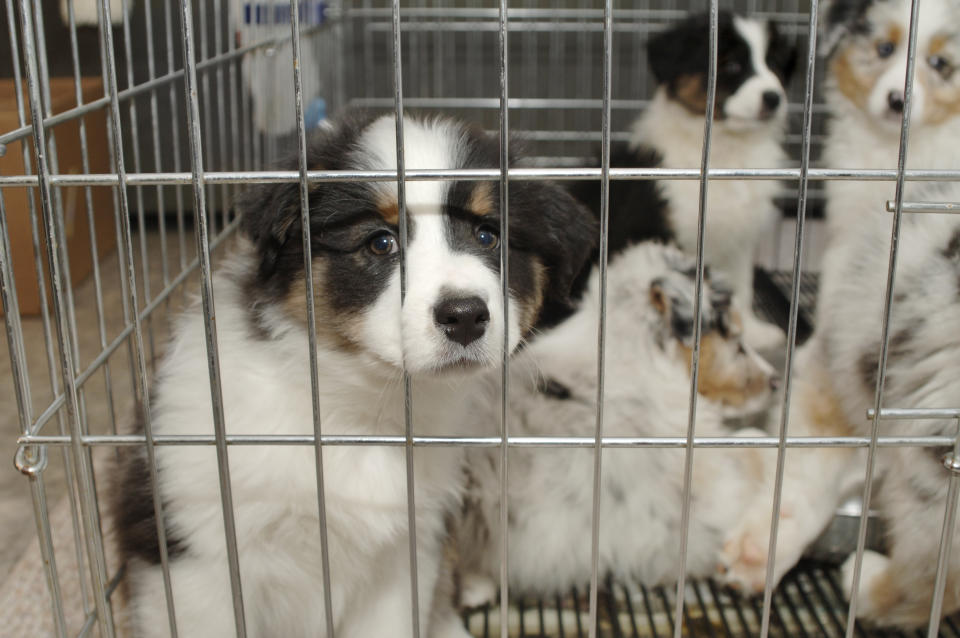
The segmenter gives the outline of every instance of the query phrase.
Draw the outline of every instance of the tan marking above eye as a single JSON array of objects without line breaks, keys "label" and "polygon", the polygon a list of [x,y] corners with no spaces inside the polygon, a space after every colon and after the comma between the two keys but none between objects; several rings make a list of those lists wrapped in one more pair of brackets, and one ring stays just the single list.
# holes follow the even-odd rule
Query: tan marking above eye
[{"label": "tan marking above eye", "polygon": [[892,24],[887,27],[886,36],[887,34],[887,40],[895,45],[899,44],[903,38],[903,30],[901,26],[896,24]]},{"label": "tan marking above eye", "polygon": [[697,74],[685,75],[676,80],[674,88],[674,95],[678,102],[692,112],[702,115],[706,109],[707,97],[705,90],[705,83],[703,74]]},{"label": "tan marking above eye", "polygon": [[376,204],[378,212],[388,224],[397,225],[399,218],[399,207],[397,202],[392,195],[382,194],[377,200]]},{"label": "tan marking above eye", "polygon": [[477,216],[486,216],[492,214],[495,210],[495,203],[493,193],[493,185],[489,182],[477,182],[473,188],[467,206],[468,212]]},{"label": "tan marking above eye", "polygon": [[865,74],[861,66],[858,62],[851,59],[854,53],[852,46],[838,52],[833,58],[830,64],[830,76],[836,87],[843,94],[853,103],[861,108],[865,108],[867,99],[878,74],[877,73]]}]

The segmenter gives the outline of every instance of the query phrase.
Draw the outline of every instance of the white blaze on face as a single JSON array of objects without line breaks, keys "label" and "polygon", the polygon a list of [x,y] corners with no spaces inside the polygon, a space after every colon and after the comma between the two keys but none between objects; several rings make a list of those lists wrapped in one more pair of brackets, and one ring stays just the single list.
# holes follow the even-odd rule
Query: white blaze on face
[{"label": "white blaze on face", "polygon": [[[377,300],[363,315],[361,330],[364,344],[381,358],[397,366],[404,362],[410,373],[426,372],[464,361],[491,363],[500,360],[503,338],[503,307],[499,274],[478,256],[452,250],[446,230],[447,217],[443,208],[450,182],[438,181],[409,181],[405,183],[408,220],[412,226],[406,253],[406,295],[401,308],[399,267],[393,271],[390,281]],[[408,119],[404,121],[404,154],[406,169],[450,169],[458,167],[464,143],[459,129],[444,121],[424,123]],[[482,337],[464,347],[448,339],[435,320],[434,309],[442,299],[477,297],[486,303],[491,319]],[[395,120],[386,116],[372,124],[361,138],[362,163],[374,169],[392,169],[396,168]],[[511,303],[509,315],[511,349],[517,345],[520,337],[515,304]],[[375,185],[396,198],[397,183],[386,182]]]},{"label": "white blaze on face", "polygon": [[747,44],[749,48],[754,75],[748,78],[724,103],[724,113],[729,120],[742,120],[752,123],[762,116],[763,110],[763,93],[770,91],[777,93],[780,99],[780,105],[776,112],[776,120],[782,120],[786,113],[786,95],[779,79],[767,65],[766,56],[769,43],[769,32],[766,24],[755,20],[734,16],[734,27]]}]

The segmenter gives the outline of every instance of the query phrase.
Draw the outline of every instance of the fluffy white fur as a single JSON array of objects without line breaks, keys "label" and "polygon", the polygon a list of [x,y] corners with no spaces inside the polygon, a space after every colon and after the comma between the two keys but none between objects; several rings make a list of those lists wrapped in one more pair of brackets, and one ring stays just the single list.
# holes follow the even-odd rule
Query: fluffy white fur
[{"label": "fluffy white fur", "polygon": [[[753,269],[756,251],[762,238],[770,236],[777,217],[774,200],[779,188],[777,181],[757,180],[714,180],[709,183],[704,255],[707,262],[727,275],[734,288],[736,303],[743,317],[747,341],[761,350],[783,344],[783,333],[779,329],[756,318],[752,311],[753,289]],[[779,168],[787,164],[787,156],[782,147],[787,110],[781,107],[771,119],[760,119],[761,95],[766,91],[775,91],[786,102],[784,89],[777,77],[766,65],[764,58],[768,38],[765,23],[735,16],[735,27],[749,44],[754,65],[759,71],[726,100],[725,119],[714,120],[710,168]],[[665,87],[660,87],[633,128],[632,144],[652,147],[663,156],[662,166],[668,168],[699,168],[701,161],[704,129],[703,114],[695,114],[668,96]],[[699,181],[663,180],[661,186],[669,207],[670,222],[680,246],[689,252],[695,250],[699,201]]]},{"label": "fluffy white fur", "polygon": [[[892,182],[831,181],[827,185],[827,207],[830,243],[823,262],[816,334],[797,363],[800,384],[792,402],[790,434],[841,435],[870,433],[865,411],[873,405],[893,215],[885,212],[885,201],[895,197]],[[903,215],[883,405],[887,407],[926,408],[955,406],[960,393],[960,331],[956,319],[960,306],[960,222],[954,215]],[[940,449],[880,448],[876,476],[883,479],[873,496],[888,529],[889,558],[873,553],[866,555],[859,590],[858,614],[882,624],[915,625],[925,622],[929,613],[948,475],[939,462]],[[838,449],[813,449],[788,451],[783,501],[790,518],[781,521],[775,575],[779,580],[829,520],[842,496],[865,477],[864,452]],[[823,164],[837,168],[896,168],[899,123],[887,113],[886,94],[903,90],[905,39],[881,69],[868,68],[877,80],[858,105],[838,86],[842,79],[835,70],[828,78],[828,100],[833,114]],[[930,119],[924,102],[937,87],[925,65],[931,44],[944,35],[956,42],[958,7],[947,1],[924,2],[920,12],[915,103],[909,145],[908,168],[957,168],[960,164],[960,113],[944,120]],[[754,590],[760,589],[767,558],[754,562],[737,553],[738,546],[767,540],[770,503],[758,501],[736,534],[728,556],[731,580]],[[894,25],[906,34],[910,3],[904,0],[873,3],[865,15],[874,35]],[[954,183],[906,182],[906,201],[960,201],[960,188]],[[954,434],[956,423],[932,421],[893,421],[881,423],[881,434]],[[862,59],[871,48],[857,46],[856,37],[840,24],[825,38],[835,57],[855,54],[859,64],[878,64]],[[960,538],[954,533],[944,613],[960,608],[958,545]],[[844,581],[849,596],[853,558],[844,566]]]},{"label": "fluffy white fur", "polygon": [[[361,319],[365,349],[352,351],[327,342],[318,343],[319,401],[324,434],[398,435],[404,432],[403,388],[398,365],[404,358],[412,374],[413,422],[416,435],[452,435],[463,432],[463,397],[471,385],[469,373],[425,374],[452,361],[451,344],[438,331],[430,310],[444,289],[479,295],[490,305],[490,323],[485,335],[469,346],[476,360],[491,364],[500,358],[503,334],[499,276],[477,257],[450,252],[440,226],[442,191],[441,183],[408,183],[409,211],[418,226],[408,249],[409,289],[401,307],[398,274]],[[229,456],[248,636],[322,636],[325,630],[314,450],[304,446],[231,446]],[[401,446],[331,446],[323,450],[324,477],[334,623],[338,638],[392,635],[412,627],[405,452]],[[238,283],[253,264],[253,251],[246,242],[214,281],[225,425],[228,434],[312,434],[313,424],[306,328],[278,308],[262,309],[270,339],[256,339],[251,332],[249,303]],[[170,563],[179,636],[202,638],[235,635],[215,451],[211,446],[157,448],[158,471],[171,534],[186,540],[187,550]],[[177,321],[153,391],[152,422],[155,435],[214,433],[203,322],[197,305]],[[454,448],[417,448],[414,454],[420,623],[425,634],[463,635],[462,624],[428,617],[440,567],[443,515],[459,501],[462,453]],[[127,613],[139,637],[165,636],[169,633],[160,567],[134,562],[129,571],[132,596]],[[406,120],[407,168],[451,168],[461,142],[446,125]],[[379,169],[395,167],[393,118],[370,125],[359,147]],[[520,331],[511,327],[512,342]]]},{"label": "fluffy white fur", "polygon": [[[604,436],[683,437],[686,433],[690,382],[687,344],[670,336],[670,321],[652,304],[652,286],[683,297],[678,303],[692,311],[693,280],[676,269],[678,264],[690,265],[675,249],[648,242],[632,247],[611,262],[608,273],[607,351],[605,357]],[[590,581],[593,454],[592,448],[524,448],[509,451],[509,575],[512,591],[546,594]],[[684,450],[659,448],[605,448],[602,454],[599,572],[652,585],[674,581],[678,574]],[[578,313],[532,342],[513,367],[509,411],[510,434],[516,436],[593,436],[596,428],[596,371],[599,279],[595,270]],[[698,448],[695,453],[692,511],[687,562],[687,571],[700,576],[714,573],[726,532],[740,519],[741,505],[749,502],[769,451]],[[468,493],[458,535],[460,568],[464,575],[465,605],[477,604],[497,590],[489,582],[500,577],[498,449],[474,448],[468,452]],[[726,407],[701,395],[698,405],[696,431],[697,436],[731,435],[722,422]],[[763,378],[763,387],[745,411],[767,405],[772,369],[748,349],[740,352],[739,363]],[[474,412],[477,427],[489,428],[499,421],[499,405],[493,392]],[[538,389],[546,378],[559,382],[572,392],[568,400],[547,396]]]}]

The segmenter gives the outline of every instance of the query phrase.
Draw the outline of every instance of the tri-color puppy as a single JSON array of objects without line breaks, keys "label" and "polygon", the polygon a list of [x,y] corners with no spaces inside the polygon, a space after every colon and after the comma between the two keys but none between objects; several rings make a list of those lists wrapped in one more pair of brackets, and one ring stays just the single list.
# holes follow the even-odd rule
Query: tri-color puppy
[{"label": "tri-color puppy", "polygon": [[[242,239],[214,280],[225,428],[229,435],[306,435],[314,433],[308,331],[316,333],[320,414],[324,435],[400,435],[404,433],[403,365],[412,377],[413,430],[418,435],[462,435],[467,397],[477,389],[477,373],[500,362],[505,328],[512,350],[529,334],[545,302],[563,303],[571,279],[594,247],[595,229],[591,216],[560,187],[533,181],[510,182],[510,295],[504,301],[499,277],[500,197],[497,183],[470,181],[408,181],[406,187],[409,240],[406,250],[406,292],[400,297],[397,182],[313,183],[309,196],[316,323],[308,326],[299,185],[291,183],[254,188],[241,200]],[[325,628],[315,456],[311,446],[230,446],[229,459],[247,636],[324,636]],[[322,450],[334,625],[338,638],[396,635],[412,627],[405,452],[397,446],[334,446]],[[157,447],[158,486],[164,512],[177,624],[180,637],[234,636],[234,618],[215,450],[208,446]],[[142,449],[126,448],[113,489],[117,532],[127,565],[127,616],[135,636],[169,635],[148,466]],[[203,322],[198,305],[177,320],[148,404],[155,435],[210,435],[214,432]],[[457,506],[461,492],[461,450],[425,446],[414,453],[420,625],[425,635],[464,635],[458,619],[431,615],[446,513]],[[356,116],[336,121],[315,136],[307,152],[311,170],[394,170],[397,159],[395,117]],[[498,140],[455,120],[404,118],[407,169],[493,168],[499,164]],[[503,325],[503,305],[508,305],[509,327]]]},{"label": "tri-color puppy", "polygon": [[[821,270],[816,332],[797,361],[798,384],[791,404],[790,435],[868,435],[871,427],[865,412],[874,405],[892,217],[884,208],[896,191],[892,182],[842,180],[826,183],[828,244]],[[831,168],[896,168],[903,103],[910,7],[909,0],[834,0],[824,7],[822,39],[827,60],[827,100],[832,114],[822,162]],[[903,215],[883,399],[883,407],[932,408],[956,405],[960,392],[960,224],[953,216]],[[888,555],[865,554],[858,596],[858,614],[881,624],[920,625],[929,618],[949,473],[941,466],[942,448],[883,448],[878,450],[876,476],[881,478],[872,501],[886,523]],[[931,0],[920,4],[908,168],[960,168],[960,71],[960,5],[950,0]],[[788,451],[775,571],[779,580],[832,517],[839,500],[864,479],[865,457],[861,451],[837,448]],[[761,589],[766,568],[766,547],[769,530],[770,500],[752,507],[727,549],[728,578],[751,589]],[[955,435],[955,421],[919,420],[882,422],[879,433],[905,435]],[[906,182],[907,201],[960,201],[957,183]],[[943,612],[960,609],[960,537],[954,533]],[[851,594],[853,556],[844,568],[846,594]]]},{"label": "tri-color puppy", "polygon": [[[787,157],[783,147],[787,107],[785,88],[794,69],[795,49],[771,23],[723,12],[719,15],[717,83],[710,168],[778,168],[786,165]],[[611,155],[611,166],[629,168],[657,167],[699,169],[701,161],[707,98],[708,40],[709,21],[707,14],[696,14],[652,38],[647,47],[650,66],[659,86],[651,101],[634,125],[629,144],[615,145]],[[773,180],[716,180],[709,183],[705,236],[705,261],[725,275],[733,286],[735,303],[743,318],[746,341],[761,350],[782,344],[783,332],[757,319],[752,312],[754,259],[760,240],[771,235],[778,214],[774,201],[779,185]],[[619,229],[610,236],[675,241],[683,250],[693,253],[696,246],[700,183],[695,180],[662,180],[654,186],[649,182],[614,180],[610,186],[611,225]],[[575,187],[575,193],[599,213],[600,184],[587,182]]]},{"label": "tri-color puppy", "polygon": [[[687,431],[695,289],[693,261],[675,248],[648,241],[631,247],[612,259],[609,265],[603,435],[624,437],[684,437]],[[523,447],[509,450],[509,579],[518,594],[551,594],[590,582],[593,450]],[[683,449],[645,447],[604,449],[600,521],[600,573],[653,585],[671,583],[678,577],[680,523],[683,486]],[[596,425],[597,376],[598,274],[594,268],[580,307],[570,318],[537,336],[514,361],[508,419],[512,436],[593,437]],[[730,436],[723,417],[750,414],[767,407],[777,380],[771,367],[742,342],[740,319],[727,291],[707,280],[704,291],[697,436]],[[755,449],[697,449],[687,567],[695,575],[713,575],[728,530],[733,527],[765,469],[770,453]],[[484,602],[495,594],[500,562],[499,450],[475,447],[468,452],[468,488],[456,536],[461,578],[461,604],[468,607]],[[477,425],[493,434],[492,426],[499,423],[498,389],[494,383],[488,398],[479,401],[473,413]]]}]

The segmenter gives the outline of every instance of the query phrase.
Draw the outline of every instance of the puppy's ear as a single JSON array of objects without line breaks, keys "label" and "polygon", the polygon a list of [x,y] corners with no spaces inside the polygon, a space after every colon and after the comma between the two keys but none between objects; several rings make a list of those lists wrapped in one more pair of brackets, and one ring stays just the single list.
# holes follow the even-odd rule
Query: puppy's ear
[{"label": "puppy's ear", "polygon": [[598,225],[592,213],[580,203],[565,189],[553,183],[512,182],[510,186],[510,210],[536,211],[537,215],[511,215],[511,247],[529,251],[539,256],[547,270],[547,280],[544,292],[544,305],[569,306],[571,290],[575,282],[588,265],[588,260],[595,254],[599,232]]},{"label": "puppy's ear", "polygon": [[779,78],[786,91],[789,87],[789,83],[796,69],[797,57],[797,48],[795,40],[787,37],[780,32],[774,23],[770,22],[768,26],[769,34],[769,45],[766,60],[771,69]]},{"label": "puppy's ear", "polygon": [[[647,44],[647,57],[650,68],[658,84],[663,85],[672,84],[677,78],[685,73],[683,62],[690,55],[686,47],[690,45],[689,34],[693,27],[686,21],[680,25],[661,32],[651,37]],[[702,36],[706,39],[708,33],[704,32]]]},{"label": "puppy's ear", "polygon": [[834,53],[841,40],[849,35],[868,33],[869,29],[865,16],[867,10],[874,0],[828,0],[821,4],[821,15],[820,20],[821,30],[819,50],[821,55],[828,58]]},{"label": "puppy's ear", "polygon": [[649,296],[651,305],[657,313],[666,318],[670,310],[670,300],[664,288],[664,281],[659,278],[650,283]]},{"label": "puppy's ear", "polygon": [[241,216],[241,231],[253,242],[259,262],[257,269],[257,278],[264,282],[270,280],[277,270],[285,245],[299,236],[301,226],[299,185],[294,183],[258,185],[241,194],[234,206]]}]

